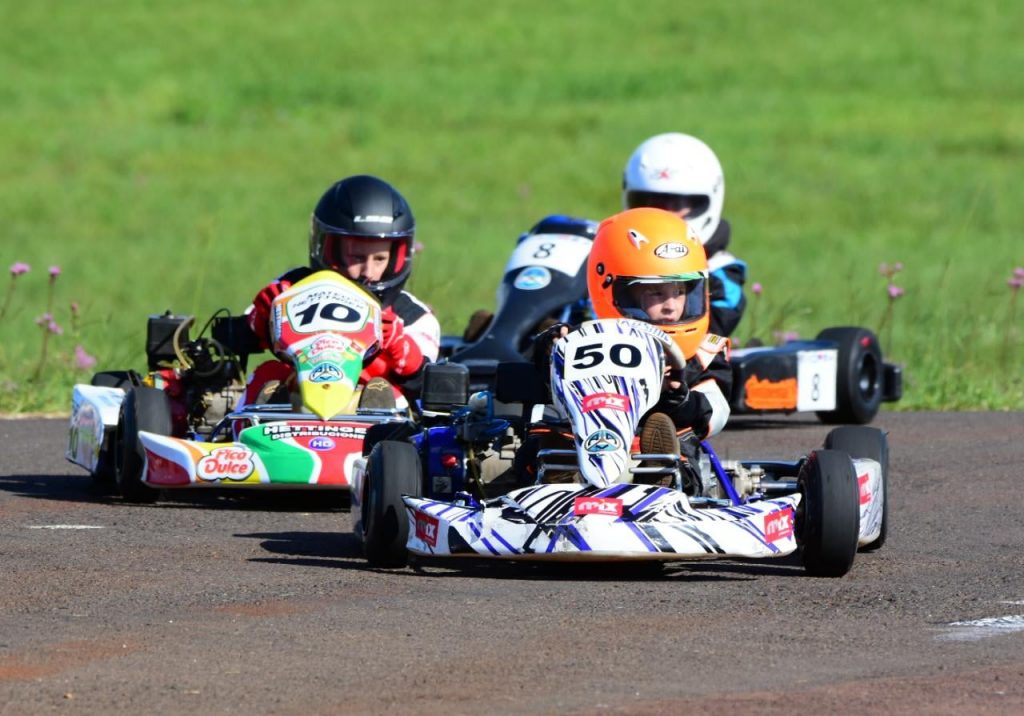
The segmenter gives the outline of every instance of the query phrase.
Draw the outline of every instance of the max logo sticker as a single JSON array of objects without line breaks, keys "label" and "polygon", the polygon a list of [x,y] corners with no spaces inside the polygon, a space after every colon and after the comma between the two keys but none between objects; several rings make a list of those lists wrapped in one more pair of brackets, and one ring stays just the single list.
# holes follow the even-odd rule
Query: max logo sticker
[{"label": "max logo sticker", "polygon": [[538,290],[545,287],[550,283],[551,275],[547,268],[534,266],[524,269],[516,278],[513,284],[515,288],[522,290]]},{"label": "max logo sticker", "polygon": [[622,500],[618,498],[598,497],[575,497],[573,511],[575,515],[580,516],[595,514],[618,517],[622,516],[623,508],[623,504]]},{"label": "max logo sticker", "polygon": [[792,508],[785,508],[785,509],[765,516],[764,521],[764,530],[766,542],[771,543],[784,539],[792,537],[793,533],[793,512]]},{"label": "max logo sticker", "polygon": [[595,453],[612,452],[618,450],[622,444],[620,439],[615,433],[608,430],[602,429],[594,432],[587,436],[584,442],[584,448],[587,453]]},{"label": "max logo sticker", "polygon": [[216,449],[199,460],[196,465],[196,475],[199,480],[206,481],[217,481],[221,480],[242,481],[252,475],[255,469],[251,451],[245,448],[233,447],[225,447]]},{"label": "max logo sticker", "polygon": [[436,547],[439,523],[437,519],[431,516],[421,512],[416,512],[415,533],[416,537],[431,547]]},{"label": "max logo sticker", "polygon": [[664,259],[676,259],[684,257],[689,253],[689,249],[684,244],[675,242],[665,243],[658,245],[654,252],[657,257]]},{"label": "max logo sticker", "polygon": [[589,412],[602,409],[608,409],[621,411],[625,412],[629,410],[629,400],[628,396],[622,394],[608,393],[604,392],[591,394],[584,396],[582,403],[582,412]]}]

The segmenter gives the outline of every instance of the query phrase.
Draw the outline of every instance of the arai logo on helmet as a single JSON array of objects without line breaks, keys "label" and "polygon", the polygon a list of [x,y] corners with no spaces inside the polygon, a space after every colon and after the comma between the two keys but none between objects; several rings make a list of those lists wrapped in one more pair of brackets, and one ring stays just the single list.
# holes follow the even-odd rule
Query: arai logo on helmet
[{"label": "arai logo on helmet", "polygon": [[534,266],[524,269],[516,278],[513,284],[515,288],[528,291],[533,290],[538,290],[545,287],[550,283],[551,275],[547,268]]},{"label": "arai logo on helmet", "polygon": [[655,255],[660,258],[665,259],[676,259],[684,257],[689,253],[689,249],[683,244],[674,242],[660,244],[655,250]]},{"label": "arai logo on helmet", "polygon": [[355,215],[353,218],[354,223],[385,223],[389,224],[394,222],[394,217],[385,215]]},{"label": "arai logo on helmet", "polygon": [[620,448],[621,442],[618,436],[613,432],[605,429],[601,429],[594,432],[587,436],[584,442],[584,448],[586,452],[591,453],[613,452]]}]

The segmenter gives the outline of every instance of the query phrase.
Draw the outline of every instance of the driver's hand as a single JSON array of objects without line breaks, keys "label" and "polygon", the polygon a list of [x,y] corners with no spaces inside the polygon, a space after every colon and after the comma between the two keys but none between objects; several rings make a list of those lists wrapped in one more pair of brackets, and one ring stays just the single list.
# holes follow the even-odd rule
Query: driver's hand
[{"label": "driver's hand", "polygon": [[570,329],[570,325],[563,323],[555,323],[539,333],[534,338],[534,349],[533,356],[535,365],[541,370],[549,363],[552,350],[555,342],[567,335]]},{"label": "driver's hand", "polygon": [[248,315],[248,323],[250,328],[256,336],[263,350],[270,349],[270,318],[273,300],[290,287],[291,283],[285,280],[275,280],[261,290],[253,300],[253,309]]},{"label": "driver's hand", "polygon": [[386,351],[392,347],[404,334],[404,322],[395,312],[390,305],[382,311],[381,318],[382,337],[381,342],[381,348]]}]

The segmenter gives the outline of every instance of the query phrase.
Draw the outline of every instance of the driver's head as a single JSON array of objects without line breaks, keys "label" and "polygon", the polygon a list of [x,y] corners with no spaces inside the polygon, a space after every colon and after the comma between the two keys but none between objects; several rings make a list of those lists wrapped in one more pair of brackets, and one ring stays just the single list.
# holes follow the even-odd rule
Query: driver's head
[{"label": "driver's head", "polygon": [[638,146],[627,161],[623,176],[623,204],[626,209],[643,207],[658,208],[675,213],[686,220],[702,244],[707,244],[720,224],[725,192],[724,174],[718,158],[708,145],[695,137],[680,133],[666,133],[651,137]]},{"label": "driver's head", "polygon": [[588,261],[587,274],[589,294],[596,318],[631,318],[656,324],[672,336],[686,358],[692,357],[707,334],[709,323],[708,266],[704,248],[680,216],[658,209],[641,208],[624,211],[607,219],[598,228]]},{"label": "driver's head", "polygon": [[310,239],[310,263],[313,268],[335,270],[359,282],[376,295],[383,305],[390,305],[402,290],[411,273],[414,242],[415,222],[411,209],[402,195],[388,183],[374,176],[360,175],[342,180],[331,186],[320,199],[312,215]]}]

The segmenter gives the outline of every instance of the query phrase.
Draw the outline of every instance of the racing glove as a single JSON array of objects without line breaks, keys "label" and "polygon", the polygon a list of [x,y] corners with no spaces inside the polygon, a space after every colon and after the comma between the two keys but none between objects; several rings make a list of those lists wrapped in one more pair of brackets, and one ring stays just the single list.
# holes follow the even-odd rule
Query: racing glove
[{"label": "racing glove", "polygon": [[404,322],[390,306],[382,310],[382,329],[381,352],[375,362],[379,360],[385,361],[389,370],[402,377],[414,374],[423,366],[424,360],[423,354],[417,343],[410,335],[406,334]]},{"label": "racing glove", "polygon": [[549,379],[550,358],[554,343],[571,329],[571,325],[564,323],[556,323],[534,336],[533,341],[533,361],[536,368],[544,377],[546,383]]},{"label": "racing glove", "polygon": [[261,290],[253,300],[253,309],[248,315],[248,322],[250,328],[256,336],[262,349],[267,350],[271,349],[270,328],[270,318],[273,300],[292,285],[288,280],[275,280]]}]

